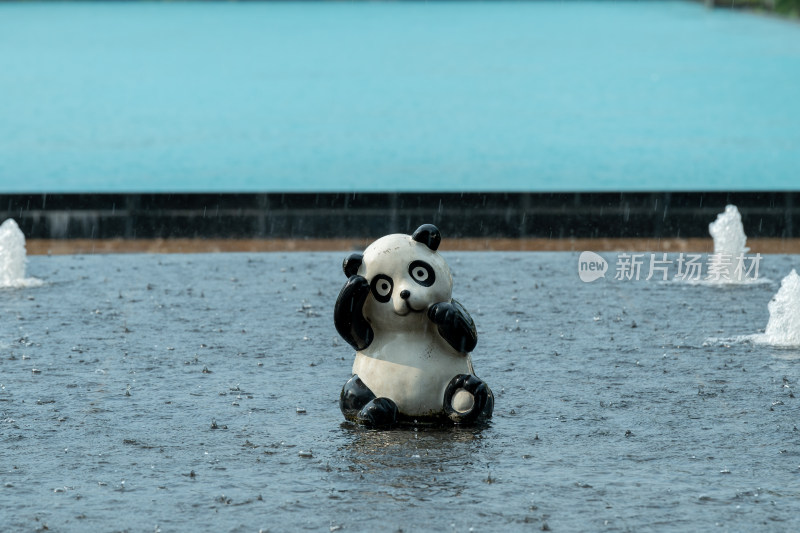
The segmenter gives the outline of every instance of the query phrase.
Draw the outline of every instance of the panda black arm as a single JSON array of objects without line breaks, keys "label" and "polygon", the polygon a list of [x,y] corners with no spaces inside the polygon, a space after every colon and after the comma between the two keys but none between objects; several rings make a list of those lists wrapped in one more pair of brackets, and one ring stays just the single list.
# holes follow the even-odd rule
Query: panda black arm
[{"label": "panda black arm", "polygon": [[352,346],[357,350],[363,350],[371,343],[374,336],[374,332],[364,317],[362,311],[365,302],[370,290],[369,284],[363,276],[353,275],[348,280],[340,292],[335,305],[334,314],[334,323],[338,333]]},{"label": "panda black arm", "polygon": [[431,305],[428,310],[428,316],[438,327],[439,334],[456,350],[463,353],[468,353],[475,349],[477,342],[477,332],[473,320],[465,308],[454,299],[449,302],[441,302]]}]

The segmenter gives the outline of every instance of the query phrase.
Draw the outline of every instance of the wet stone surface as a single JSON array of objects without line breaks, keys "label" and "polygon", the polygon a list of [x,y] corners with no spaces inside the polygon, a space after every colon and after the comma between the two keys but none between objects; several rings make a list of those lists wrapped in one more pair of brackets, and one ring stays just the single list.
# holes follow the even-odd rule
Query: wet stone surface
[{"label": "wet stone surface", "polygon": [[765,256],[760,273],[774,282],[729,288],[607,279],[583,284],[577,277],[577,253],[447,253],[455,275],[454,294],[473,315],[480,333],[474,368],[496,393],[495,417],[487,428],[372,431],[345,425],[337,403],[340,388],[349,376],[354,353],[334,332],[331,309],[345,279],[340,270],[343,254],[261,254],[32,257],[27,272],[45,282],[42,287],[0,290],[0,492],[4,529],[15,531],[161,530],[464,531],[533,530],[569,531],[728,530],[788,531],[800,529],[800,414],[798,392],[800,350],[712,340],[759,332],[768,322],[767,304],[784,276],[800,263],[797,256]]}]

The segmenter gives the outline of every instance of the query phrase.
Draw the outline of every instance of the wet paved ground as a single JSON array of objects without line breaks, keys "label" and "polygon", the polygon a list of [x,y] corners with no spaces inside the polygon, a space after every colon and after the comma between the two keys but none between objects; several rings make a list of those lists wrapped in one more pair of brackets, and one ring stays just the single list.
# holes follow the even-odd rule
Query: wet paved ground
[{"label": "wet paved ground", "polygon": [[352,364],[352,350],[335,335],[332,306],[344,279],[339,267],[345,253],[63,256],[30,258],[28,273],[47,282],[40,288],[0,291],[0,511],[5,530],[271,531],[468,531],[529,530],[576,531],[792,531],[800,527],[800,438],[797,396],[800,350],[708,341],[756,332],[768,323],[767,304],[785,273],[800,264],[799,256],[765,256],[759,273],[774,282],[729,288],[608,279],[586,284],[577,279],[577,253],[449,253],[442,247],[455,273],[454,295],[473,313],[481,337],[473,357],[477,373],[496,391],[496,414],[489,427],[473,429],[369,431],[344,425],[336,400]]}]

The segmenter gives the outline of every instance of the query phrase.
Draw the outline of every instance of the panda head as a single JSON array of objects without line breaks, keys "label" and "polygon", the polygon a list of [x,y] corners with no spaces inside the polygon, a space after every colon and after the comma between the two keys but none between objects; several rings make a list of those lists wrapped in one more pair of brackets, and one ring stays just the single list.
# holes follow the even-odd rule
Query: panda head
[{"label": "panda head", "polygon": [[438,230],[434,225],[426,224],[417,229],[413,235],[395,234],[385,236],[372,243],[364,252],[362,257],[356,254],[345,261],[345,271],[348,275],[357,274],[363,276],[370,284],[370,294],[365,303],[362,311],[364,316],[373,327],[386,330],[408,327],[411,320],[426,316],[428,307],[432,304],[451,300],[452,288],[452,276],[448,265],[437,251],[441,238]]}]

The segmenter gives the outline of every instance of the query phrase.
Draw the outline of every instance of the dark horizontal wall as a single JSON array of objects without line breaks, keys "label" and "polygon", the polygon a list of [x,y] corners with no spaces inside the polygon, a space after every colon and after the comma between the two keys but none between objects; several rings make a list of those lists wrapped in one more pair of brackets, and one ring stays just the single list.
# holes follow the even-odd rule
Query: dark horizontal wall
[{"label": "dark horizontal wall", "polygon": [[28,238],[292,238],[376,237],[391,232],[407,232],[426,222],[436,223],[448,237],[574,238],[697,237],[708,236],[708,224],[730,203],[737,205],[742,214],[745,231],[749,237],[800,237],[800,192],[693,193],[482,193],[230,194],[114,194],[0,195],[0,219],[15,218]]}]

